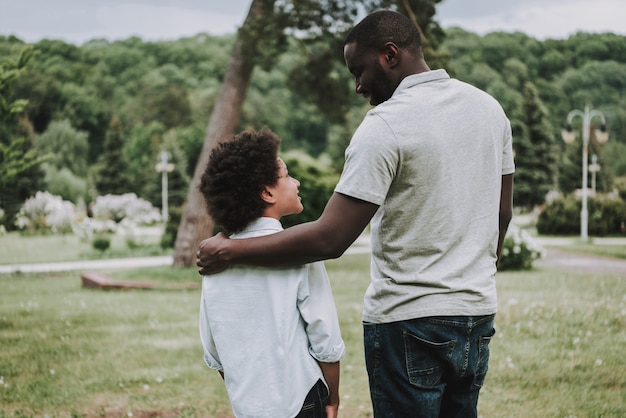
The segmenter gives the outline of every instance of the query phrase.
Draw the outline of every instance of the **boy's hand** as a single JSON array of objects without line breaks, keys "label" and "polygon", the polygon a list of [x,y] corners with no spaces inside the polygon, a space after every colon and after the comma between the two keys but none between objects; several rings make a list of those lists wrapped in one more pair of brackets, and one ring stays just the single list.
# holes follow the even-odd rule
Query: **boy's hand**
[{"label": "boy's hand", "polygon": [[197,260],[196,264],[199,268],[199,274],[204,275],[208,275],[218,273],[225,270],[230,264],[226,261],[221,259],[220,255],[220,251],[228,237],[224,234],[220,232],[213,237],[203,240],[200,244],[197,254]]},{"label": "boy's hand", "polygon": [[338,404],[336,405],[326,405],[325,409],[326,411],[326,417],[329,418],[337,418],[338,414],[338,409],[339,405]]}]

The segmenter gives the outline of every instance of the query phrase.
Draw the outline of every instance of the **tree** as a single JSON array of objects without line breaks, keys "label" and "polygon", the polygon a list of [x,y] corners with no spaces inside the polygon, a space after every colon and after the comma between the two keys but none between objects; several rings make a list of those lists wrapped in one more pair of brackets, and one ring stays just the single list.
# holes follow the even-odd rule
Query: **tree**
[{"label": "tree", "polygon": [[[214,225],[206,210],[204,199],[198,191],[201,176],[208,161],[210,152],[217,143],[231,139],[238,122],[247,87],[254,68],[257,64],[264,68],[270,68],[276,58],[287,46],[287,37],[285,30],[291,27],[304,31],[318,29],[324,34],[329,34],[331,27],[343,28],[349,19],[356,14],[356,10],[348,0],[337,1],[331,0],[303,6],[296,3],[278,3],[273,0],[253,0],[246,18],[238,33],[219,97],[212,112],[204,144],[195,169],[177,236],[175,247],[174,264],[178,266],[193,266],[195,252],[201,240],[212,234]],[[332,11],[334,19],[328,19],[327,14]]]},{"label": "tree", "polygon": [[99,194],[103,195],[108,194],[112,194],[121,195],[129,191],[128,166],[122,151],[124,146],[123,132],[121,122],[118,116],[114,115],[111,120],[104,145],[103,152],[99,160],[99,166],[94,183]]},{"label": "tree", "polygon": [[16,60],[6,59],[0,62],[0,188],[4,188],[21,173],[40,164],[44,160],[37,156],[31,142],[24,138],[17,136],[18,126],[16,116],[22,113],[28,102],[24,99],[16,100],[11,100],[11,86],[12,82],[24,68],[27,63],[35,54],[35,50],[31,47],[25,47]]},{"label": "tree", "polygon": [[[160,122],[154,121],[146,125],[135,125],[125,138],[123,152],[124,157],[128,164],[128,175],[130,181],[128,191],[133,192],[139,196],[146,198],[144,193],[148,184],[154,181],[157,174],[155,167],[160,149],[161,139],[166,130]],[[183,191],[186,193],[188,184]],[[160,179],[157,184],[160,185]]]},{"label": "tree", "polygon": [[219,96],[212,113],[204,143],[194,173],[187,197],[187,201],[179,227],[175,244],[174,265],[185,267],[193,265],[195,249],[199,246],[201,240],[213,232],[214,224],[207,212],[203,198],[198,191],[201,177],[207,164],[210,153],[217,143],[230,139],[238,122],[245,94],[254,66],[253,55],[247,55],[243,51],[252,52],[258,40],[250,37],[243,41],[245,30],[253,25],[253,20],[261,18],[263,13],[268,13],[268,6],[273,7],[273,1],[266,5],[260,0],[253,0],[250,10],[233,49],[229,64]]},{"label": "tree", "polygon": [[[623,163],[624,159],[621,151],[625,145],[614,140],[606,144],[600,144],[596,139],[594,131],[600,127],[595,124],[595,119],[590,125],[589,130],[588,159],[588,164],[591,164],[593,156],[596,155],[602,169],[596,173],[596,191],[610,191],[613,176],[619,176],[620,163]],[[580,123],[580,118],[575,118],[575,125],[574,130],[577,134],[576,138],[572,144],[564,144],[565,148],[563,154],[559,173],[558,182],[560,189],[563,193],[570,193],[582,187],[583,146],[582,133],[582,127]],[[592,172],[588,171],[587,185],[590,189],[592,186]],[[612,170],[606,169],[614,165]]]},{"label": "tree", "polygon": [[88,133],[74,129],[69,120],[64,120],[51,122],[45,132],[39,136],[38,145],[38,150],[41,155],[50,155],[49,163],[57,169],[67,168],[70,172],[83,178],[87,176]]},{"label": "tree", "polygon": [[25,47],[16,59],[6,58],[0,61],[0,206],[5,212],[5,217],[8,226],[12,226],[14,218],[22,202],[40,189],[44,181],[44,176],[40,166],[47,158],[43,156],[38,156],[32,140],[33,138],[32,125],[25,119],[18,119],[28,102],[23,99],[11,99],[11,88],[13,82],[36,52],[33,47]]},{"label": "tree", "polygon": [[64,120],[51,122],[45,132],[39,136],[37,146],[38,154],[49,156],[48,162],[42,166],[45,173],[46,190],[65,199],[74,202],[87,197],[87,185],[88,163],[87,159],[88,149],[88,134],[73,128],[69,120]]},{"label": "tree", "polygon": [[512,128],[514,132],[514,145],[516,164],[514,199],[515,205],[531,209],[535,206],[543,204],[547,193],[556,188],[557,172],[558,150],[552,128],[549,120],[547,111],[538,96],[537,90],[531,82],[527,82],[524,87],[523,102],[518,121],[512,122]]},{"label": "tree", "polygon": [[[180,147],[176,130],[172,129],[164,134],[159,144],[159,152],[164,151],[169,152],[168,163],[173,164],[173,170],[167,174],[168,196],[168,207],[181,207],[184,205],[190,180],[187,174],[187,161]],[[156,172],[154,168],[159,158],[159,154],[153,155],[153,164],[147,164],[152,173],[149,180],[145,185],[142,195],[155,206],[162,209],[162,172]]]},{"label": "tree", "polygon": [[[241,113],[241,108],[252,72],[256,64],[265,69],[272,66],[277,56],[288,47],[288,32],[296,33],[303,47],[311,47],[303,52],[308,64],[300,68],[308,70],[309,77],[303,77],[304,81],[316,83],[316,89],[304,89],[329,118],[332,114],[343,115],[346,109],[344,104],[350,101],[347,87],[348,73],[343,69],[344,79],[336,70],[338,63],[342,61],[340,43],[344,34],[352,24],[358,12],[358,6],[351,0],[320,0],[316,2],[253,0],[247,17],[238,33],[220,95],[214,108],[201,154],[199,158],[187,198],[187,202],[178,232],[175,247],[174,264],[178,266],[193,266],[195,251],[201,240],[212,233],[214,224],[206,212],[204,201],[197,190],[211,150],[220,141],[231,139]],[[364,1],[366,12],[390,4],[412,17],[417,24],[422,15],[428,16],[427,22],[434,27],[430,18],[434,13],[434,3],[441,1],[403,0],[392,2],[384,0]],[[412,7],[423,7],[419,18],[412,14]],[[424,36],[425,47],[434,43],[434,39],[430,41]],[[346,92],[329,97],[333,91]],[[328,101],[318,100],[325,96]]]},{"label": "tree", "polygon": [[431,68],[446,68],[451,74],[455,74],[449,63],[449,55],[444,51],[440,51],[439,47],[445,37],[445,32],[433,18],[436,12],[435,5],[442,0],[394,0],[392,1],[383,1],[380,6],[383,7],[390,3],[396,6],[397,11],[409,17],[416,25],[420,33],[425,58]]}]

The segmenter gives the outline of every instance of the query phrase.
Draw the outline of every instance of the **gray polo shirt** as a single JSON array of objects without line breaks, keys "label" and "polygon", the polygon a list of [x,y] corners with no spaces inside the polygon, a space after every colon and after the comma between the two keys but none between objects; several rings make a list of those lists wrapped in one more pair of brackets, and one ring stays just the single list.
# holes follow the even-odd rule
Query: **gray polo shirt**
[{"label": "gray polo shirt", "polygon": [[346,162],[336,192],[373,203],[381,206],[371,221],[372,256],[371,267],[371,282],[364,299],[363,321],[381,323],[437,315],[482,315],[495,313],[497,309],[495,281],[500,192],[502,175],[513,173],[514,169],[510,123],[498,102],[486,93],[468,84],[450,78],[444,70],[436,70],[410,76],[403,80],[390,99],[369,111],[356,131],[346,152]]}]

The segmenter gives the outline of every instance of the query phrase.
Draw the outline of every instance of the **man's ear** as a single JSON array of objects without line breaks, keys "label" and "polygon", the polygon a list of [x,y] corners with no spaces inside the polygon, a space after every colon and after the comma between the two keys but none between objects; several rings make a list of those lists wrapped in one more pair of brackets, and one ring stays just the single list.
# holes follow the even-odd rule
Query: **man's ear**
[{"label": "man's ear", "polygon": [[272,193],[272,191],[266,186],[265,185],[263,189],[261,192],[260,196],[262,200],[269,204],[274,204],[276,201],[276,199]]},{"label": "man's ear", "polygon": [[399,52],[400,52],[398,47],[395,43],[391,42],[387,42],[384,47],[384,55],[386,64],[390,67],[394,67],[399,64]]}]

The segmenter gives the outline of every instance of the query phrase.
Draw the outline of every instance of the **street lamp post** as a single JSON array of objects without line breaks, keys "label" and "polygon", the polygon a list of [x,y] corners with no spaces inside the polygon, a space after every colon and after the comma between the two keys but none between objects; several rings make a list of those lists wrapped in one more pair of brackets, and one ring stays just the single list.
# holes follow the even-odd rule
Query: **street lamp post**
[{"label": "street lamp post", "polygon": [[583,123],[582,128],[583,153],[582,172],[582,197],[581,220],[581,242],[588,242],[588,211],[587,207],[588,185],[588,146],[590,139],[590,128],[592,118],[599,117],[602,123],[600,129],[595,131],[596,140],[600,143],[605,143],[608,139],[608,133],[606,130],[606,119],[600,110],[590,109],[588,105],[585,105],[584,111],[576,109],[568,112],[566,129],[562,131],[562,138],[568,144],[573,142],[575,138],[575,134],[572,129],[571,124],[572,120],[577,116],[581,117]]},{"label": "street lamp post", "polygon": [[155,167],[156,171],[162,173],[162,219],[163,223],[167,222],[169,216],[168,211],[168,181],[167,174],[173,171],[174,165],[168,162],[172,155],[167,150],[162,150],[159,155],[159,160]]},{"label": "street lamp post", "polygon": [[598,163],[598,159],[596,154],[592,154],[591,158],[592,162],[589,166],[589,168],[588,168],[591,173],[592,179],[592,190],[595,196],[596,188],[596,173],[600,171],[601,167]]}]

